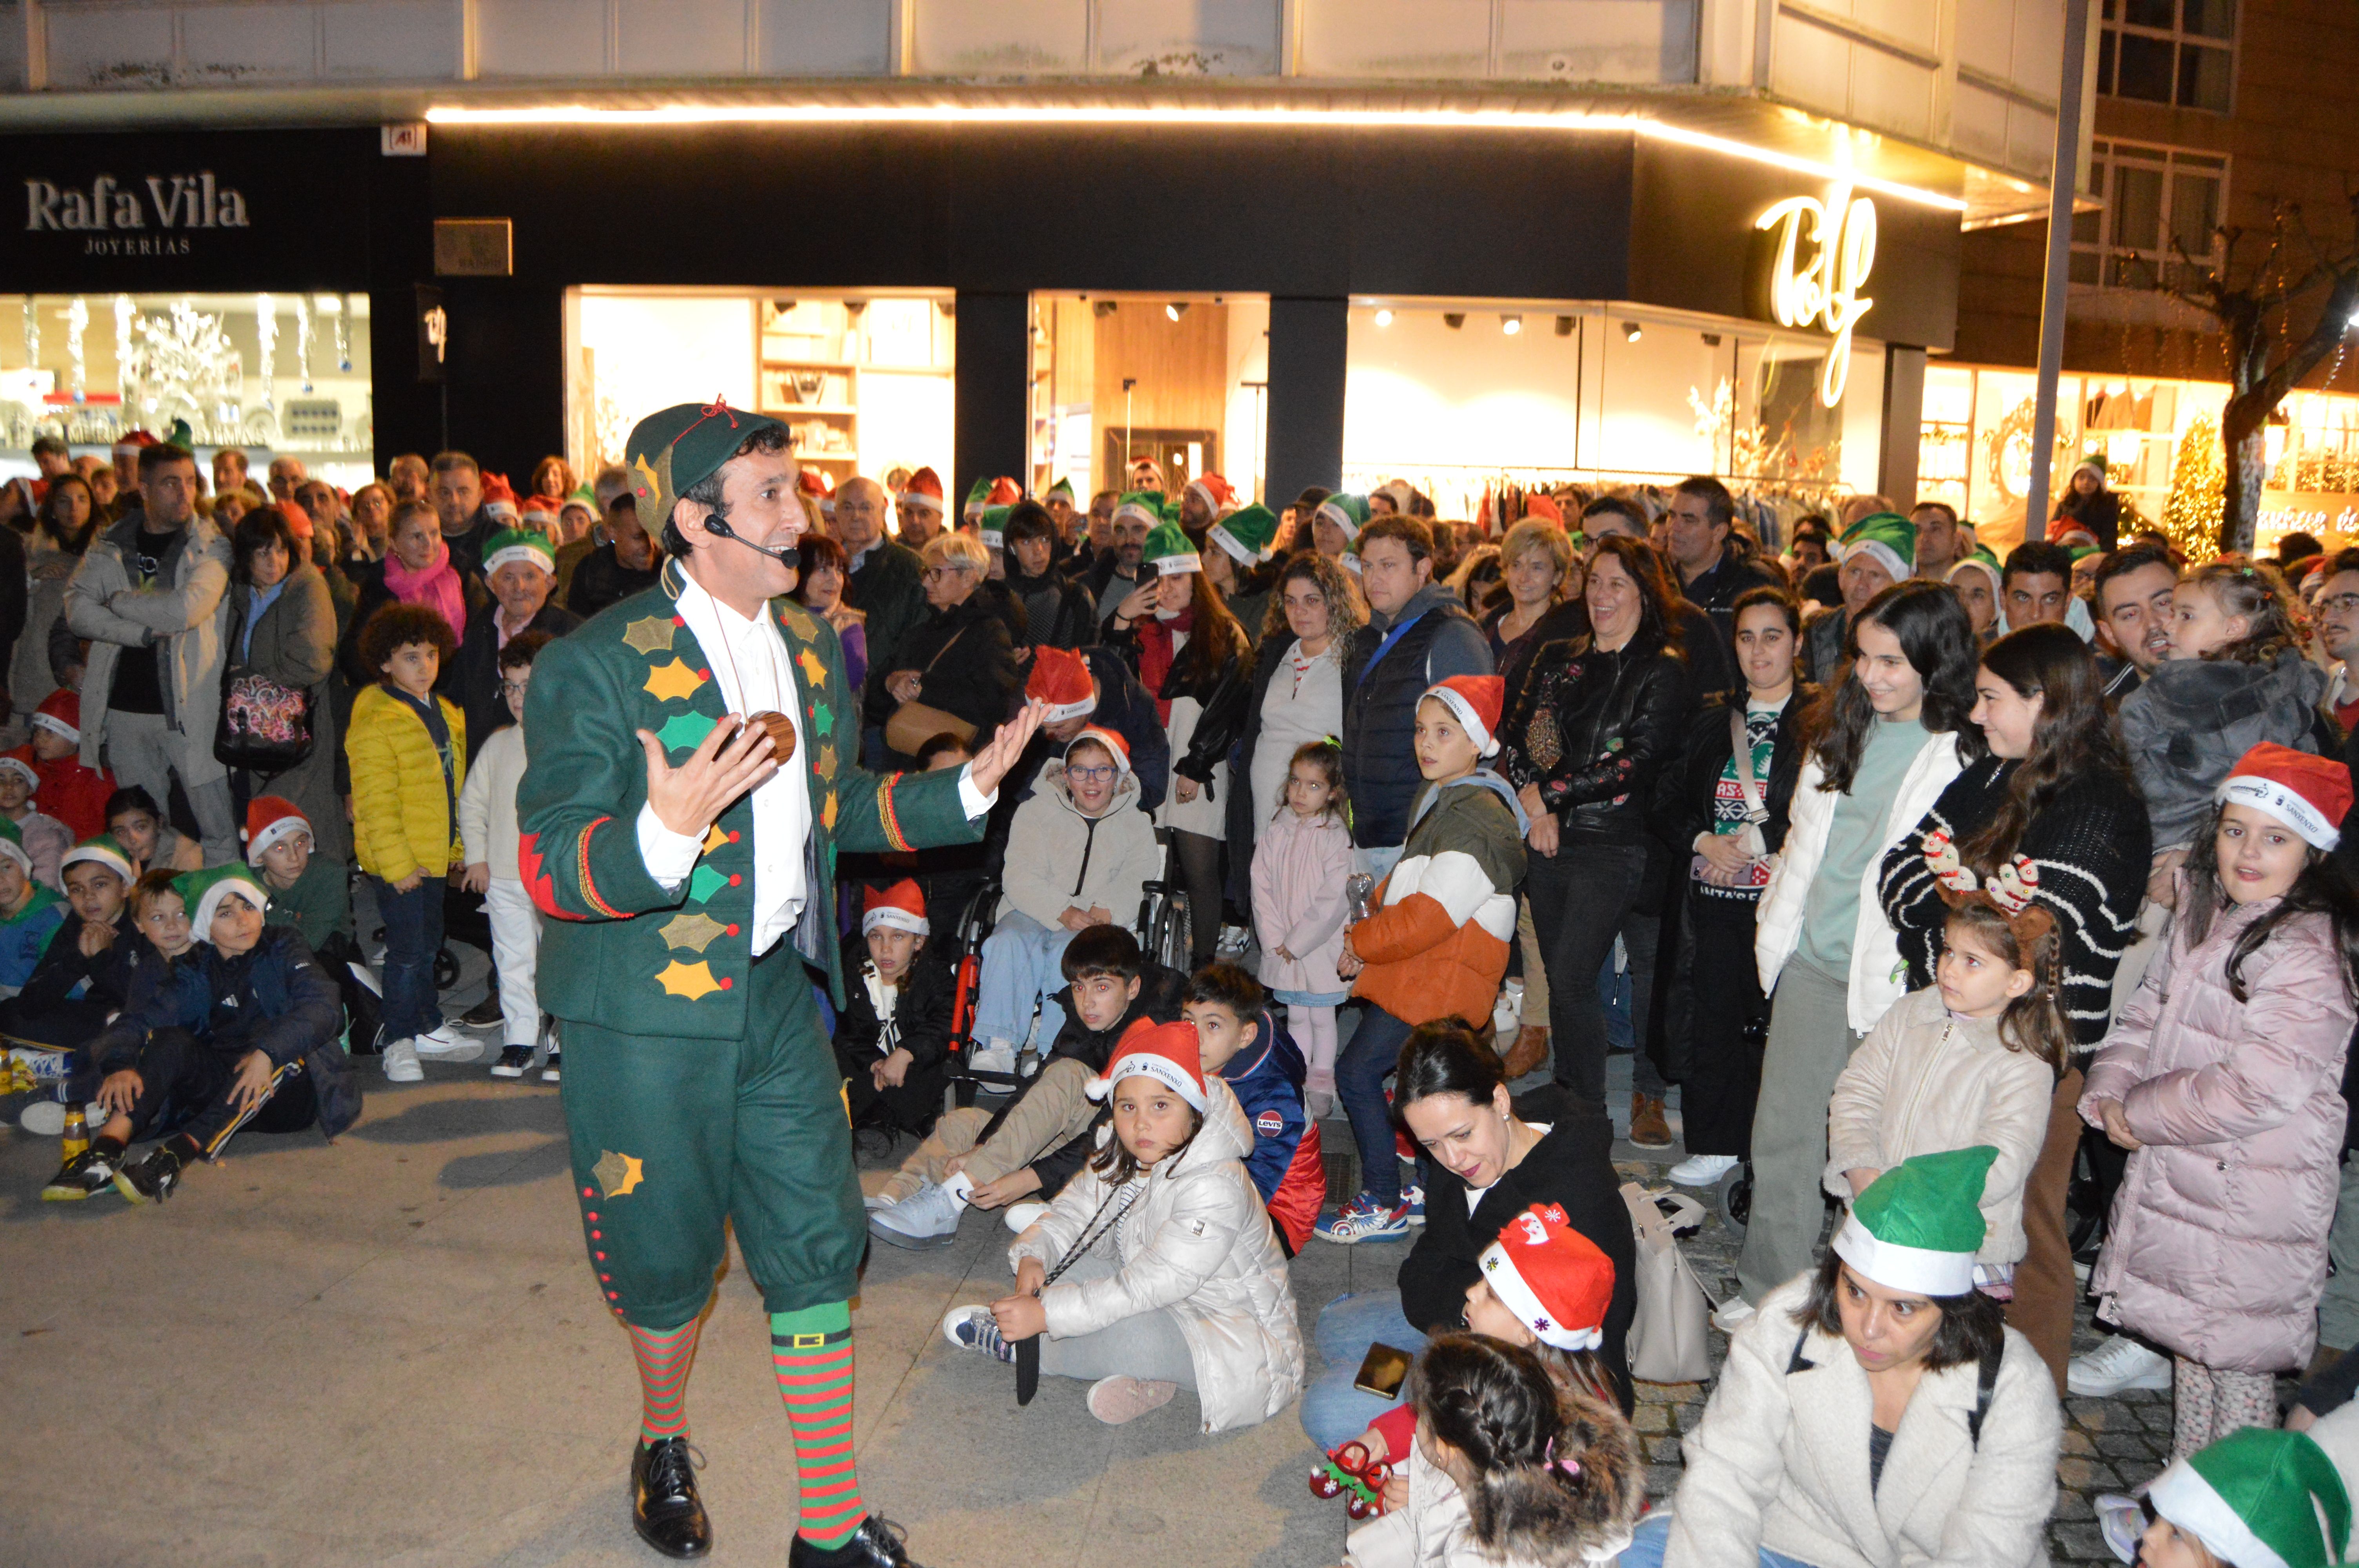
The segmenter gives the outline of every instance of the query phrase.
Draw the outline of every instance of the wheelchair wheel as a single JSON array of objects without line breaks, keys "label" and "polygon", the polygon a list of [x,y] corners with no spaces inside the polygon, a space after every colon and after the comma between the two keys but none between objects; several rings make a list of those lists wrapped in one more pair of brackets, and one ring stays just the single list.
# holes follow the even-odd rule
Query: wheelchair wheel
[{"label": "wheelchair wheel", "polygon": [[1154,960],[1184,974],[1190,972],[1191,954],[1191,927],[1189,894],[1175,891],[1163,900],[1152,935],[1149,955]]},{"label": "wheelchair wheel", "polygon": [[433,979],[437,991],[449,989],[457,984],[460,977],[460,962],[447,945],[438,949],[433,967]]},{"label": "wheelchair wheel", "polygon": [[1715,1204],[1723,1224],[1734,1238],[1741,1241],[1745,1234],[1748,1221],[1751,1192],[1751,1174],[1749,1164],[1741,1163],[1723,1175],[1714,1189]]}]

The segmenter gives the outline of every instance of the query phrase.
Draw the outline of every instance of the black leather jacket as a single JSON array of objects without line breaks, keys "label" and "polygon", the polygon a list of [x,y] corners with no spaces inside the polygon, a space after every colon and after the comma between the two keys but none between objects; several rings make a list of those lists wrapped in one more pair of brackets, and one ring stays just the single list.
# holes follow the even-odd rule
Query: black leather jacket
[{"label": "black leather jacket", "polygon": [[1499,770],[1517,787],[1536,784],[1545,806],[1556,814],[1568,834],[1618,842],[1642,841],[1662,769],[1678,766],[1693,699],[1681,655],[1658,640],[1637,640],[1617,652],[1594,652],[1583,637],[1546,644],[1532,657],[1518,689],[1507,694]]}]

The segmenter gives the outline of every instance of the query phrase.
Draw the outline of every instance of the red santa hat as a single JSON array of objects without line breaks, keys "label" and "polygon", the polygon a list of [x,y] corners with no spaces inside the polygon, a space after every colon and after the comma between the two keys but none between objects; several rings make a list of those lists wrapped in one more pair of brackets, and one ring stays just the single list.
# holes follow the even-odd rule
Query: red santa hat
[{"label": "red santa hat", "polygon": [[1536,492],[1527,496],[1525,503],[1525,515],[1527,519],[1539,519],[1548,521],[1561,528],[1565,526],[1565,520],[1561,510],[1557,502],[1548,494]]},{"label": "red santa hat", "polygon": [[1022,488],[1013,477],[1000,476],[994,480],[985,497],[985,507],[1011,506],[1023,498]]},{"label": "red santa hat", "polygon": [[923,894],[915,880],[906,878],[882,890],[871,888],[864,892],[861,928],[863,935],[880,927],[908,932],[919,935],[930,934]]},{"label": "red santa hat", "polygon": [[1602,1325],[1614,1292],[1614,1271],[1611,1260],[1589,1238],[1571,1227],[1565,1210],[1560,1206],[1535,1204],[1504,1226],[1477,1259],[1482,1276],[1499,1301],[1543,1343],[1566,1351],[1595,1350],[1602,1343]]},{"label": "red santa hat", "polygon": [[136,451],[158,444],[158,438],[144,428],[135,428],[120,437],[114,444],[113,451],[118,454]]},{"label": "red santa hat", "polygon": [[298,541],[308,543],[313,536],[314,525],[310,515],[303,506],[293,501],[275,503],[275,508],[285,521],[290,532]]},{"label": "red santa hat", "polygon": [[1495,755],[1499,749],[1495,734],[1504,705],[1504,678],[1497,676],[1454,676],[1429,688],[1422,696],[1443,703],[1475,744],[1482,758]]},{"label": "red santa hat", "polygon": [[249,864],[259,864],[265,851],[297,834],[316,838],[307,818],[289,800],[273,795],[255,797],[248,806],[244,831],[245,858]]},{"label": "red santa hat", "polygon": [[1203,499],[1211,512],[1216,516],[1224,509],[1235,504],[1234,488],[1218,472],[1206,470],[1190,481],[1184,493],[1196,494]]},{"label": "red santa hat", "polygon": [[2354,791],[2349,770],[2340,762],[2267,742],[2252,747],[2234,766],[2216,795],[2222,804],[2240,804],[2264,811],[2282,821],[2314,848],[2332,851],[2340,840],[2340,825],[2353,806]]},{"label": "red santa hat", "polygon": [[79,694],[61,688],[53,692],[40,703],[29,721],[31,727],[48,730],[78,745],[81,739],[79,725]]},{"label": "red santa hat", "polygon": [[905,487],[896,498],[898,504],[929,506],[939,515],[944,513],[944,492],[941,479],[930,466],[921,468],[911,475]]},{"label": "red santa hat", "polygon": [[832,518],[834,514],[834,489],[825,473],[814,467],[805,467],[799,472],[798,492],[815,502],[822,516]]},{"label": "red santa hat", "polygon": [[0,755],[0,771],[12,771],[23,777],[29,792],[38,793],[41,782],[33,762],[28,758],[12,752]]},{"label": "red santa hat", "polygon": [[520,510],[516,497],[505,475],[486,472],[482,474],[481,507],[488,516],[513,524],[519,519]]},{"label": "red santa hat", "polygon": [[1127,743],[1120,734],[1111,729],[1092,725],[1081,730],[1065,747],[1065,758],[1070,759],[1073,750],[1086,742],[1098,744],[1111,752],[1119,774],[1128,774],[1132,770]]},{"label": "red santa hat", "polygon": [[1044,722],[1054,723],[1093,712],[1097,700],[1096,686],[1085,656],[1079,652],[1045,645],[1036,649],[1026,688],[1027,698],[1045,703]]},{"label": "red santa hat", "polygon": [[1117,1083],[1130,1076],[1147,1076],[1166,1086],[1201,1113],[1207,1109],[1208,1093],[1201,1067],[1198,1032],[1193,1024],[1183,1021],[1162,1023],[1140,1018],[1125,1033],[1103,1075],[1085,1086],[1090,1098],[1105,1099]]}]

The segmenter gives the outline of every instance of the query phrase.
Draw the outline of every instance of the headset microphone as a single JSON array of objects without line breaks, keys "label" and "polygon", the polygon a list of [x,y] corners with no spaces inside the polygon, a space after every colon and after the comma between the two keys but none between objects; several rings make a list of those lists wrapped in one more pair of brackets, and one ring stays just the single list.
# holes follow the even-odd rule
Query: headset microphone
[{"label": "headset microphone", "polygon": [[721,514],[714,513],[708,514],[704,521],[707,531],[720,537],[731,540],[784,565],[799,566],[799,550],[794,546],[765,546],[745,539],[736,534]]}]

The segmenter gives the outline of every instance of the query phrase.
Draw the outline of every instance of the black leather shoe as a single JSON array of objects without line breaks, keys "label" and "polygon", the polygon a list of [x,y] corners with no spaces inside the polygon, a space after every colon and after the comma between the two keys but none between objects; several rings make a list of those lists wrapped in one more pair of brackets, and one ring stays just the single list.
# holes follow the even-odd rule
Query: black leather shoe
[{"label": "black leather shoe", "polygon": [[690,1446],[684,1436],[649,1443],[642,1439],[636,1449],[632,1471],[633,1525],[640,1539],[669,1557],[684,1559],[703,1557],[711,1549],[711,1527],[695,1483]]},{"label": "black leather shoe", "polygon": [[906,1532],[872,1513],[853,1536],[832,1550],[818,1549],[799,1534],[792,1541],[789,1552],[789,1568],[921,1568],[908,1556],[902,1543]]}]

